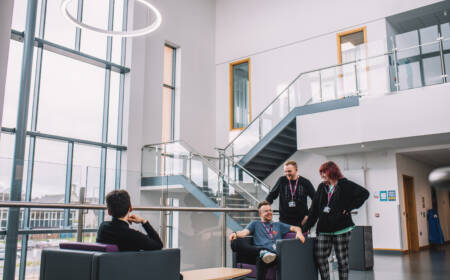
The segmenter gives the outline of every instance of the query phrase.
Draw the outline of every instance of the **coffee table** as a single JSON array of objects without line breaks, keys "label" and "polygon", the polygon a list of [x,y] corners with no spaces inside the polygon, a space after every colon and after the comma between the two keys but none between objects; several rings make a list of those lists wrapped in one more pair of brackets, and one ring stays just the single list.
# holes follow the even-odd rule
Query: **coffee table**
[{"label": "coffee table", "polygon": [[183,280],[227,280],[233,279],[231,280],[243,279],[247,275],[251,273],[250,269],[229,268],[227,267],[218,267],[216,268],[211,268],[185,271],[181,273],[183,276]]}]

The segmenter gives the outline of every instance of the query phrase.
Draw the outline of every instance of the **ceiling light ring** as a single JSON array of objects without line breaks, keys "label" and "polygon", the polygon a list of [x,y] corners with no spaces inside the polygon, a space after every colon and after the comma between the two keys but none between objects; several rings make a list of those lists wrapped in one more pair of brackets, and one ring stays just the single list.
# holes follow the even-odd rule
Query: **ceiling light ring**
[{"label": "ceiling light ring", "polygon": [[134,37],[146,35],[154,31],[161,25],[162,19],[161,13],[151,4],[143,0],[134,0],[137,2],[141,3],[154,13],[155,17],[156,17],[153,23],[143,28],[135,30],[129,31],[118,31],[108,30],[89,25],[79,21],[69,13],[68,9],[68,5],[75,0],[62,0],[60,8],[63,15],[67,20],[76,26],[82,29],[91,31],[103,34],[108,36],[123,37]]}]

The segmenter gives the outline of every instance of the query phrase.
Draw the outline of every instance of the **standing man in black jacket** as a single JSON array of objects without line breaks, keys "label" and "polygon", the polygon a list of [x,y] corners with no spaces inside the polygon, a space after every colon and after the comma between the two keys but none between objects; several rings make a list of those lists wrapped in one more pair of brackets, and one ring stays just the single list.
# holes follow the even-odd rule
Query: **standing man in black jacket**
[{"label": "standing man in black jacket", "polygon": [[318,221],[317,230],[317,237],[314,248],[314,254],[320,275],[322,280],[330,280],[328,257],[333,247],[335,251],[338,262],[339,280],[347,280],[349,268],[348,263],[348,245],[350,240],[351,232],[355,225],[352,220],[351,211],[362,206],[369,196],[369,192],[361,186],[343,177],[339,168],[334,162],[330,161],[325,163],[320,167],[319,172],[323,181],[319,186],[316,194],[313,200],[309,214],[309,218],[302,228],[303,232],[307,232]]},{"label": "standing man in black jacket", "polygon": [[286,224],[296,226],[300,226],[304,224],[308,218],[307,196],[312,200],[315,194],[315,189],[309,180],[303,177],[298,175],[298,167],[296,161],[287,161],[284,165],[284,170],[285,176],[279,178],[275,185],[265,199],[272,204],[275,199],[279,196],[279,205],[280,221]]},{"label": "standing man in black jacket", "polygon": [[[124,190],[115,190],[107,194],[106,199],[108,214],[113,217],[112,221],[106,221],[101,224],[98,231],[96,243],[113,244],[118,246],[120,251],[160,250],[164,246],[157,232],[155,231],[147,220],[134,214],[130,214],[132,208],[128,192]],[[146,235],[128,227],[133,223],[142,224],[143,227],[147,234]]]}]

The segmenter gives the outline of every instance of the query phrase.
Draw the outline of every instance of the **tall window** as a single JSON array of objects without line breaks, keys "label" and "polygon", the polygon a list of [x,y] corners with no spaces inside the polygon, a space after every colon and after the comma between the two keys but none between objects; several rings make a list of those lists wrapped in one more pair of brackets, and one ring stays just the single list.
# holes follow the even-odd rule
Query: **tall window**
[{"label": "tall window", "polygon": [[[52,203],[78,203],[80,188],[86,188],[86,200],[90,203],[103,203],[105,195],[109,190],[121,187],[126,174],[121,171],[121,157],[127,148],[122,141],[122,126],[125,78],[130,71],[125,65],[126,39],[106,37],[74,27],[61,15],[59,0],[38,0],[36,21],[31,24],[36,26],[30,92],[26,146],[21,199],[25,201]],[[20,89],[24,42],[24,32],[31,26],[26,26],[27,0],[14,0],[14,7],[5,95],[0,143],[0,199],[9,200],[13,163]],[[20,214],[17,255],[15,275],[21,280],[39,278],[40,248],[53,246],[66,238],[73,240],[78,211],[33,210],[23,209]],[[126,30],[128,0],[77,0],[68,7],[73,16],[83,19],[84,23],[105,29]],[[92,223],[85,223],[84,235],[91,236],[97,231],[87,224],[96,226],[104,219],[104,211],[88,211],[93,216]],[[4,214],[9,209],[0,209],[1,227],[4,223]],[[0,279],[3,278],[3,260],[0,260]],[[0,239],[5,239],[5,234],[0,232]]]},{"label": "tall window", "polygon": [[174,140],[175,136],[175,99],[176,89],[175,85],[176,63],[176,48],[168,45],[164,46],[163,85],[162,112],[162,142]]},{"label": "tall window", "polygon": [[338,63],[340,64],[348,62],[354,61],[359,58],[363,55],[363,50],[359,47],[367,42],[367,38],[366,27],[362,27],[337,34],[338,54]]},{"label": "tall window", "polygon": [[230,129],[243,129],[250,123],[251,117],[251,97],[250,74],[250,59],[246,59],[230,64]]}]

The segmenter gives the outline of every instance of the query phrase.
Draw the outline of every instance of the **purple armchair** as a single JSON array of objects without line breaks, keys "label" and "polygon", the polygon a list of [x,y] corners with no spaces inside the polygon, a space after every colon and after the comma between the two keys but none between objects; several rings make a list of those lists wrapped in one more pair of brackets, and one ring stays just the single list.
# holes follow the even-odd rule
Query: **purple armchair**
[{"label": "purple armchair", "polygon": [[[302,243],[295,239],[295,233],[290,232],[283,236],[283,240],[277,240],[277,253],[279,257],[279,262],[277,266],[272,267],[267,271],[266,280],[296,280],[300,279],[311,280],[318,280],[318,272],[313,259],[313,247],[314,239],[310,238],[306,239],[305,243]],[[256,278],[256,267],[255,263],[244,263],[238,253],[233,252],[233,267],[238,268],[247,268],[252,270],[252,273],[247,276],[247,279],[252,279]],[[250,243],[254,242],[252,237],[246,237],[245,241]]]}]

